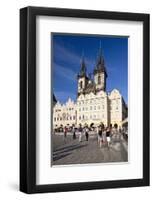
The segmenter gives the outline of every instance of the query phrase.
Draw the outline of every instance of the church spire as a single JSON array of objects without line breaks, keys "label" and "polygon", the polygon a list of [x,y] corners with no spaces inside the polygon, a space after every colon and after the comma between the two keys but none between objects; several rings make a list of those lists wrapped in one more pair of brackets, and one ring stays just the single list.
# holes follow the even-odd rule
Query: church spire
[{"label": "church spire", "polygon": [[103,67],[104,65],[104,59],[102,53],[101,40],[100,41],[99,50],[96,64],[97,69],[99,67]]},{"label": "church spire", "polygon": [[86,76],[86,71],[87,71],[84,57],[84,52],[83,50],[80,64],[81,69],[80,67],[79,77],[80,76]]},{"label": "church spire", "polygon": [[107,78],[106,68],[105,67],[104,58],[102,53],[101,40],[100,43],[98,55],[96,63],[94,70],[94,74],[102,72],[104,72],[106,75]]}]

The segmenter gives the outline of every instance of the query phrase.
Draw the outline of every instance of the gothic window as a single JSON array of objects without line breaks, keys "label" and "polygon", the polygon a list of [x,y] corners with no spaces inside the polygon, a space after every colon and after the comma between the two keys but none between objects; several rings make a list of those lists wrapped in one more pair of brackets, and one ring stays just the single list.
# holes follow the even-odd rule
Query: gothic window
[{"label": "gothic window", "polygon": [[98,79],[98,84],[101,84],[101,76],[99,74]]}]

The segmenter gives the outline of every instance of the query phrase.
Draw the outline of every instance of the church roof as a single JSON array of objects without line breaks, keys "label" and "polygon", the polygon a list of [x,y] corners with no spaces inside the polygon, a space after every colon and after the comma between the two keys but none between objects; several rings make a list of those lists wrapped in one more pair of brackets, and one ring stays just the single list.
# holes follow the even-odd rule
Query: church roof
[{"label": "church roof", "polygon": [[81,65],[80,71],[78,75],[78,77],[82,77],[85,76],[86,78],[86,71],[87,71],[85,62],[84,57],[82,57],[81,62],[80,66]]},{"label": "church roof", "polygon": [[105,72],[107,78],[107,74],[105,66],[104,58],[102,54],[102,50],[100,46],[99,53],[97,59],[97,60],[94,70],[94,74],[101,72]]}]

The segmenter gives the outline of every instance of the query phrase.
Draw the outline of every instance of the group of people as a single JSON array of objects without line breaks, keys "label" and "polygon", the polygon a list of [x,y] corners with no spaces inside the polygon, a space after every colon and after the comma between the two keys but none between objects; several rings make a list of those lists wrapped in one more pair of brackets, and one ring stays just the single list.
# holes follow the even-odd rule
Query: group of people
[{"label": "group of people", "polygon": [[66,138],[69,131],[70,133],[71,131],[73,140],[74,140],[78,137],[75,137],[78,135],[79,142],[82,142],[83,140],[83,136],[85,136],[85,140],[87,141],[89,140],[89,136],[91,132],[97,133],[97,139],[98,145],[100,148],[104,145],[106,145],[109,147],[113,136],[114,137],[121,137],[121,135],[126,136],[127,139],[127,133],[124,129],[118,128],[118,125],[116,124],[115,123],[113,127],[110,123],[109,127],[105,127],[103,123],[99,124],[101,125],[95,127],[94,124],[91,124],[89,127],[86,123],[83,127],[82,124],[78,124],[80,125],[77,127],[74,125],[70,126],[72,127],[66,126],[64,128],[62,124],[58,130],[58,131],[63,133],[64,141]]},{"label": "group of people", "polygon": [[64,139],[64,141],[67,136],[68,132],[71,132],[72,134],[73,140],[75,140],[77,138],[76,135],[79,135],[79,142],[82,142],[82,138],[85,133],[86,141],[88,141],[89,135],[89,131],[91,131],[91,128],[89,128],[88,125],[86,125],[83,127],[80,123],[78,127],[77,127],[74,125],[71,126],[73,127],[65,126],[64,128],[62,124],[60,127],[60,128],[54,130],[54,133],[58,132],[56,131],[63,133]]},{"label": "group of people", "polygon": [[98,140],[98,144],[100,147],[101,148],[103,144],[107,144],[108,148],[110,146],[111,138],[113,134],[119,134],[118,126],[116,123],[113,128],[112,126],[111,123],[109,127],[106,127],[102,124],[98,126],[97,129]]}]

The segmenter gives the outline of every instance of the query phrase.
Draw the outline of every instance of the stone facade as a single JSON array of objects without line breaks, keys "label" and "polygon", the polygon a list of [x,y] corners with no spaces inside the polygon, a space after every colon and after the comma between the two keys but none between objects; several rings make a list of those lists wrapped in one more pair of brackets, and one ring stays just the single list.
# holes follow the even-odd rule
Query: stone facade
[{"label": "stone facade", "polygon": [[88,94],[82,94],[78,96],[77,101],[77,124],[83,124],[87,123],[89,126],[91,123],[98,124],[101,122],[103,122],[106,126],[108,123],[108,97],[106,93],[107,92],[101,91],[96,94],[92,93],[92,92]]},{"label": "stone facade", "polygon": [[67,102],[64,104],[62,104],[58,101],[53,108],[53,124],[54,128],[57,127],[62,126],[60,125],[66,126],[70,125],[71,126],[72,124],[76,124],[77,122],[77,114],[76,116],[77,108],[76,103],[69,98]]}]

